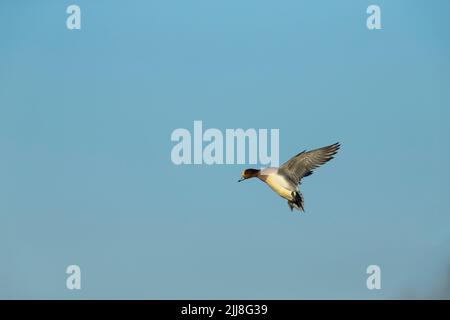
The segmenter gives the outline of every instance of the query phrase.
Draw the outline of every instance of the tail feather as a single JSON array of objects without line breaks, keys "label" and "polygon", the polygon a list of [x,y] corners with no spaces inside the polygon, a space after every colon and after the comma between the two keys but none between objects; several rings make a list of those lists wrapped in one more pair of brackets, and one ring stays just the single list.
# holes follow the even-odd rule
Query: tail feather
[{"label": "tail feather", "polygon": [[303,195],[298,191],[294,191],[293,193],[292,191],[293,200],[289,200],[288,203],[289,208],[290,206],[290,208],[292,212],[294,208],[297,210],[305,212],[304,211],[304,202]]}]

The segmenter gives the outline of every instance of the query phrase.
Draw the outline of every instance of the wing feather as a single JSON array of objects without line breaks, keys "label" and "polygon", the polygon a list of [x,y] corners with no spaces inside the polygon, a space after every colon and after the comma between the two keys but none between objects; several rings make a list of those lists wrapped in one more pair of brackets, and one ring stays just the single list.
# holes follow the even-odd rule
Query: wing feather
[{"label": "wing feather", "polygon": [[280,166],[279,173],[284,175],[296,184],[299,184],[301,179],[312,174],[313,170],[329,161],[329,160],[333,159],[340,147],[340,143],[335,143],[335,144],[309,151],[303,151],[298,154]]}]

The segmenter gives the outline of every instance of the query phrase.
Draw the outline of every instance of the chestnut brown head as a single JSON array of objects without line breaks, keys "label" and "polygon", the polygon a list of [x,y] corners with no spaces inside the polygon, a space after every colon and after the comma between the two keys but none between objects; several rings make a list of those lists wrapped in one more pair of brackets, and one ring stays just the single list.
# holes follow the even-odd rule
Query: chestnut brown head
[{"label": "chestnut brown head", "polygon": [[250,178],[257,177],[260,171],[261,170],[255,169],[246,169],[242,172],[241,176],[241,179],[238,180],[238,182],[240,182],[242,181]]}]

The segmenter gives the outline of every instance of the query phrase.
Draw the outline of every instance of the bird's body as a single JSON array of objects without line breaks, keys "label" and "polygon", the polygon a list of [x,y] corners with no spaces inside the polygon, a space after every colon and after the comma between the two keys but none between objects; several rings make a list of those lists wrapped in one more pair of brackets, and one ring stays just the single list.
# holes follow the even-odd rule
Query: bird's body
[{"label": "bird's body", "polygon": [[283,176],[278,173],[278,168],[265,168],[267,169],[262,169],[259,173],[257,177],[264,182],[274,191],[282,197],[288,200],[292,200],[292,194],[291,196],[292,191],[296,191],[297,187]]},{"label": "bird's body", "polygon": [[292,158],[278,168],[272,167],[259,170],[257,169],[248,169],[244,170],[242,177],[239,181],[251,178],[256,177],[264,182],[275,192],[280,196],[288,201],[288,204],[291,210],[295,209],[304,211],[304,200],[299,188],[300,183],[302,178],[311,175],[313,170],[319,166],[331,160],[336,153],[340,146],[338,143],[329,146],[313,150],[307,152],[303,151]]}]

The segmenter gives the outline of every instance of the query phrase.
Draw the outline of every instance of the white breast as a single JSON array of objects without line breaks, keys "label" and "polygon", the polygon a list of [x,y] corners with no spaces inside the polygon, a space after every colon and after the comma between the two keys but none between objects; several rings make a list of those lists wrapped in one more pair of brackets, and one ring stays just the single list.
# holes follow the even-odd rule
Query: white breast
[{"label": "white breast", "polygon": [[292,200],[293,198],[291,194],[295,189],[284,177],[280,175],[275,171],[269,170],[271,171],[261,172],[259,178],[263,181],[274,191],[279,195],[284,198],[288,200]]}]

